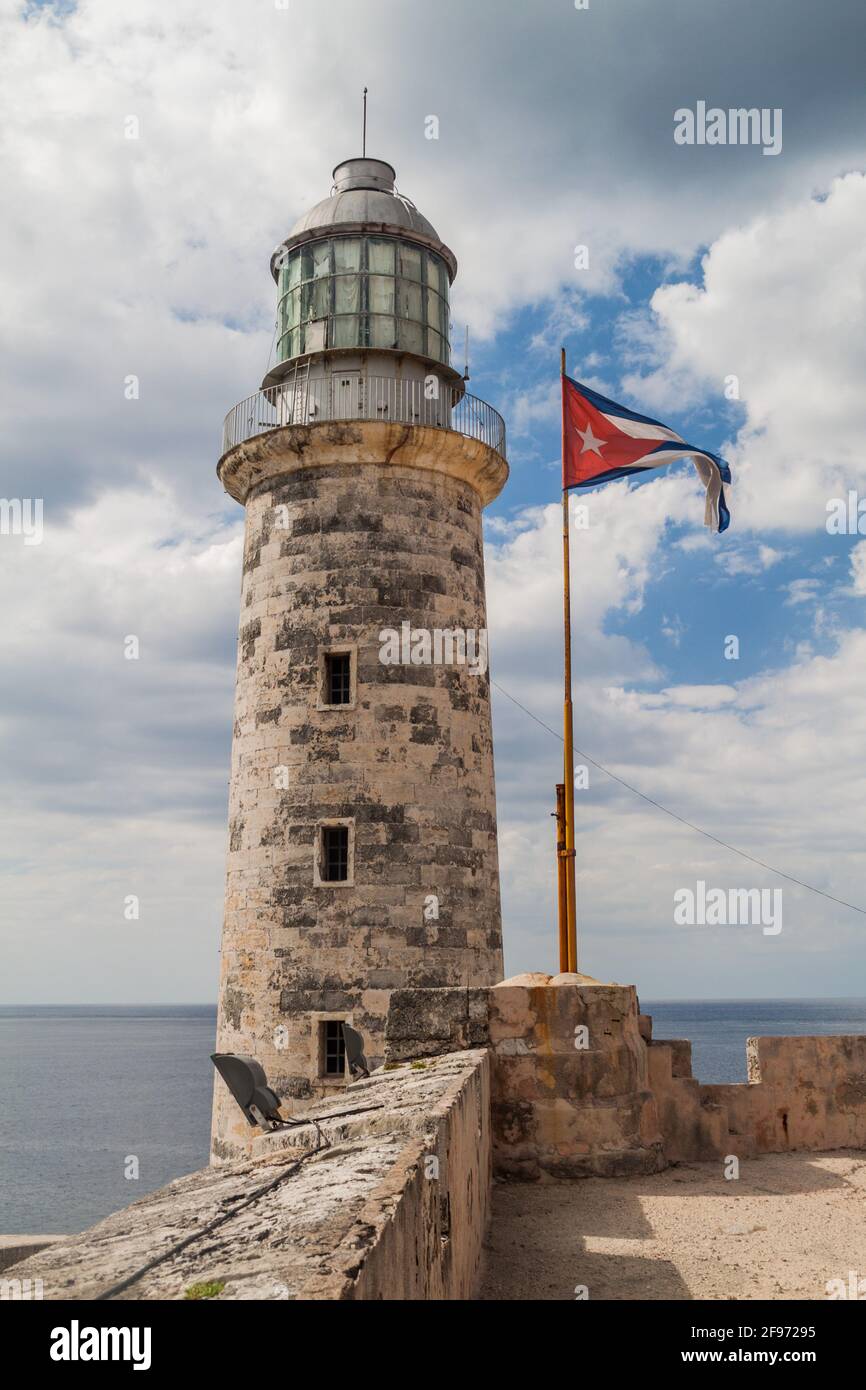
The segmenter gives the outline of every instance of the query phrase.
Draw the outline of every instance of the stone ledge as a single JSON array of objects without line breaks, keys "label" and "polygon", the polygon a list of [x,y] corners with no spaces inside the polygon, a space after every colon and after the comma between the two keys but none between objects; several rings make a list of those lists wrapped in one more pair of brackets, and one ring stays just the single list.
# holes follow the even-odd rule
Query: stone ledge
[{"label": "stone ledge", "polygon": [[279,427],[236,445],[220,458],[216,471],[224,489],[236,500],[245,504],[253,490],[288,475],[316,466],[373,464],[426,471],[453,478],[474,488],[482,508],[497,498],[510,474],[506,461],[490,445],[455,431],[394,421],[350,420]]},{"label": "stone ledge", "polygon": [[[314,1156],[314,1126],[262,1138],[255,1160],[213,1167],[180,1179],[77,1235],[18,1264],[15,1276],[42,1279],[44,1299],[91,1300],[265,1186],[299,1157],[304,1165],[200,1241],[171,1256],[117,1296],[118,1300],[183,1299],[189,1286],[214,1281],[223,1285],[218,1298],[232,1300],[454,1299],[471,1297],[490,1206],[489,1058],[486,1052],[475,1050],[437,1059],[421,1067],[381,1071],[307,1114],[316,1117],[331,1146]],[[349,1109],[354,1115],[329,1117],[328,1112]],[[380,1106],[363,1117],[363,1106]]]}]

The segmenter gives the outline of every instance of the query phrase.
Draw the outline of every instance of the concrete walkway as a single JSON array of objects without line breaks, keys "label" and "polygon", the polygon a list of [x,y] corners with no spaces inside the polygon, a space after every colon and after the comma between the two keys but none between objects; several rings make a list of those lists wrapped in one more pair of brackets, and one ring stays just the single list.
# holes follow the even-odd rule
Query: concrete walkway
[{"label": "concrete walkway", "polygon": [[478,1297],[483,1300],[574,1300],[577,1286],[587,1286],[589,1300],[673,1300],[826,1299],[828,1280],[848,1281],[851,1270],[864,1281],[861,1297],[866,1298],[866,1156],[856,1150],[830,1153],[773,1155],[741,1162],[739,1179],[726,1181],[722,1163],[683,1164],[651,1177],[524,1184],[494,1184],[494,1220],[487,1242]]}]

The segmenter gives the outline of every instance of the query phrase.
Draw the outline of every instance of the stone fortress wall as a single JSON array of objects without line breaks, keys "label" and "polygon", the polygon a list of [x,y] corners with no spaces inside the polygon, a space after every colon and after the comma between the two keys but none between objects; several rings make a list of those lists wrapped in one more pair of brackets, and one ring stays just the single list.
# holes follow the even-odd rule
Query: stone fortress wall
[{"label": "stone fortress wall", "polygon": [[538,975],[517,976],[490,989],[394,992],[389,1015],[386,1055],[395,1060],[468,1046],[487,1046],[491,1050],[494,1168],[504,1178],[615,1176],[657,1171],[670,1163],[782,1152],[866,1148],[866,1036],[764,1037],[747,1040],[748,1083],[705,1086],[691,1076],[691,1045],[685,1041],[652,1040],[650,1018],[640,1013],[635,987],[589,981],[587,977]]},{"label": "stone fortress wall", "polygon": [[[181,1299],[199,1282],[217,1281],[223,1299],[410,1300],[472,1298],[490,1209],[492,1180],[527,1182],[656,1173],[671,1163],[756,1157],[778,1152],[866,1148],[866,1036],[749,1039],[749,1081],[742,1085],[702,1085],[691,1076],[689,1043],[652,1040],[650,1020],[640,1013],[635,987],[591,982],[585,977],[520,976],[496,986],[395,990],[385,1031],[388,1060],[377,1072],[307,1111],[319,1123],[268,1135],[249,1129],[246,1157],[184,1177],[76,1237],[63,1238],[5,1272],[21,1288],[39,1279],[42,1298],[90,1299],[159,1256],[161,1262],[117,1296],[124,1299]],[[174,1245],[221,1214],[225,1223],[176,1254]]]}]

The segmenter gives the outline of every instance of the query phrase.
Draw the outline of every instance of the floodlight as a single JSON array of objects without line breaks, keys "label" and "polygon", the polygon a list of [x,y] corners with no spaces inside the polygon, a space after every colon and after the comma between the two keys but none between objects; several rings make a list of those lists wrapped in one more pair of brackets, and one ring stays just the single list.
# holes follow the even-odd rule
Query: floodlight
[{"label": "floodlight", "polygon": [[369,1071],[366,1058],[363,1051],[364,1043],[362,1035],[346,1023],[341,1022],[346,1058],[352,1076],[369,1077]]},{"label": "floodlight", "polygon": [[285,1122],[279,1111],[280,1099],[268,1085],[266,1075],[260,1063],[250,1056],[229,1053],[211,1055],[211,1059],[246,1117],[250,1126],[258,1126],[266,1132],[270,1132],[282,1126]]}]

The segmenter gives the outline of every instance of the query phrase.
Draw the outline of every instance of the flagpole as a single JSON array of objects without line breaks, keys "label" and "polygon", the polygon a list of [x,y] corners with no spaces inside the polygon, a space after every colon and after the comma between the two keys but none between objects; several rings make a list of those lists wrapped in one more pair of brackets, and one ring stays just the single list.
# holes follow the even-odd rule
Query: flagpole
[{"label": "flagpole", "polygon": [[562,497],[564,656],[564,775],[565,797],[565,874],[567,925],[567,970],[575,973],[578,969],[577,955],[574,788],[573,719],[572,692],[570,574],[569,495],[565,482],[566,434],[565,379],[566,371],[566,352],[564,346],[561,351],[562,439],[563,484]]},{"label": "flagpole", "polygon": [[567,972],[569,968],[568,941],[568,924],[565,827],[565,784],[556,784],[556,791],[556,871],[559,951],[559,969],[561,973]]}]

